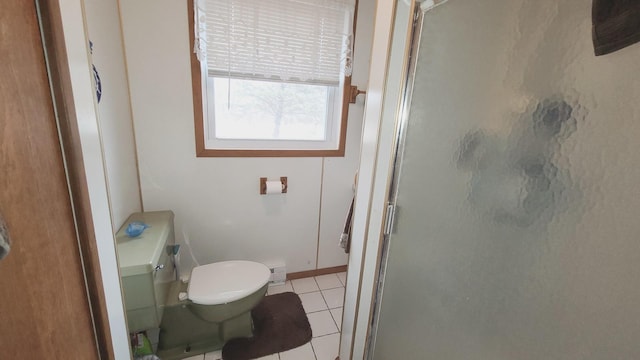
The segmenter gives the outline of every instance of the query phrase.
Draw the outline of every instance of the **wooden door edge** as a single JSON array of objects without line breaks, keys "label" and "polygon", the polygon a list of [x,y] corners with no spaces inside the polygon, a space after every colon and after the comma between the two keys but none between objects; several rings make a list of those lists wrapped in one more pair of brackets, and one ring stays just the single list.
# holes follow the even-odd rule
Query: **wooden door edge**
[{"label": "wooden door edge", "polygon": [[53,101],[54,101],[65,163],[78,239],[85,276],[96,340],[100,359],[115,359],[115,354],[112,344],[112,340],[101,273],[88,190],[82,153],[77,119],[75,111],[69,67],[65,43],[59,2],[55,0],[36,0],[39,8],[40,23],[43,39]]}]

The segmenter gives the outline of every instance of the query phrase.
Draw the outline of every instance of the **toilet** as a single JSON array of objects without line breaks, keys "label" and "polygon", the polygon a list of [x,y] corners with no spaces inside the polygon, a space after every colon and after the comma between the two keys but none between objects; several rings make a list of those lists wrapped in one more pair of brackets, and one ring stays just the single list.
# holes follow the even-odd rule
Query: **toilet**
[{"label": "toilet", "polygon": [[253,336],[253,323],[250,311],[265,297],[270,276],[270,271],[268,267],[260,263],[249,261],[238,260],[212,263],[193,268],[188,281],[177,280],[170,284],[161,322],[157,355],[164,360],[171,360],[221,349],[226,342],[234,338],[249,337]]},{"label": "toilet", "polygon": [[[157,344],[157,355],[163,360],[172,360],[221,349],[226,342],[234,338],[249,337],[253,336],[253,324],[251,311],[265,296],[271,272],[267,266],[256,262],[240,260],[211,263],[193,268],[188,280],[176,279],[177,262],[174,256],[176,252],[174,229],[174,215],[172,210],[132,213],[116,235],[117,248],[128,328],[131,333],[146,332],[154,348]],[[131,235],[127,230],[130,224],[144,224],[143,232]]]},{"label": "toilet", "polygon": [[251,311],[265,296],[271,271],[263,264],[250,261],[224,261],[195,267],[188,282],[180,281],[173,282],[169,291],[160,326],[160,334],[157,355],[164,360],[180,359],[188,355],[194,355],[221,349],[226,342],[234,338],[249,337],[253,336],[253,325]]}]

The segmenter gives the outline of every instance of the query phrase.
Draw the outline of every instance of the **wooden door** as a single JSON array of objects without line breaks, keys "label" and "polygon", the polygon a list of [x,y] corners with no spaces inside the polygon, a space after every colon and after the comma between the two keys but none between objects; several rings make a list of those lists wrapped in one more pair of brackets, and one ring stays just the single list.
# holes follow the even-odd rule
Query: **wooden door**
[{"label": "wooden door", "polygon": [[97,346],[73,216],[51,97],[34,1],[16,0],[3,0],[0,6],[0,211],[6,222],[11,238],[11,250],[0,263],[0,359],[98,359]]}]

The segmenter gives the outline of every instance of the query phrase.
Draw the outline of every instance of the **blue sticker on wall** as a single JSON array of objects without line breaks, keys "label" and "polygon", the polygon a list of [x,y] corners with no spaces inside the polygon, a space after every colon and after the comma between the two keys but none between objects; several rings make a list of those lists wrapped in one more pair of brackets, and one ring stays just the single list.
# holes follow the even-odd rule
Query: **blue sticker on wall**
[{"label": "blue sticker on wall", "polygon": [[[94,64],[92,62],[92,70],[96,88],[96,95],[98,103],[100,103],[101,98],[102,90],[101,82],[99,74]],[[91,40],[90,42],[90,52],[92,55],[93,51],[93,44]]]}]

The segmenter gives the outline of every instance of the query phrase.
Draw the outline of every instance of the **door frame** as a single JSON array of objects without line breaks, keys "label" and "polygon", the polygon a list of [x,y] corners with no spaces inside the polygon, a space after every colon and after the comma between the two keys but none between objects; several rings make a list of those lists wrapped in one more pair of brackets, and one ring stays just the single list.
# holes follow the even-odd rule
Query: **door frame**
[{"label": "door frame", "polygon": [[78,239],[81,252],[88,297],[90,302],[100,359],[130,359],[131,355],[123,301],[108,197],[104,163],[91,68],[83,0],[69,0],[61,2],[54,0],[35,0],[38,11],[49,79],[60,139]]},{"label": "door frame", "polygon": [[[387,214],[387,208],[394,168],[400,125],[403,93],[408,67],[409,40],[412,32],[412,18],[416,0],[411,0],[409,5],[401,0],[377,0],[372,52],[362,137],[359,174],[357,185],[351,248],[349,259],[339,359],[364,359],[368,348],[371,334],[373,312],[375,308],[376,290],[383,277],[379,275],[382,258],[384,225]],[[403,30],[394,33],[394,28]]]},{"label": "door frame", "polygon": [[[412,99],[416,67],[419,52],[423,21],[425,11],[421,8],[420,3],[414,0],[410,4],[404,3],[398,7],[395,30],[399,30],[398,35],[393,38],[392,42],[399,42],[401,46],[397,49],[392,46],[390,51],[398,61],[402,58],[402,67],[393,70],[400,75],[401,84],[398,96],[389,99],[389,103],[397,106],[395,114],[389,113],[383,115],[395,119],[393,146],[391,150],[392,158],[388,174],[386,208],[392,214],[385,214],[385,227],[379,237],[379,244],[377,249],[374,286],[371,290],[371,302],[372,306],[369,313],[367,335],[363,357],[368,360],[373,358],[383,296],[385,279],[388,263],[390,237],[394,231],[394,217],[398,209],[397,204],[399,180],[401,175],[407,132],[407,125],[409,118]],[[404,52],[398,51],[400,47],[404,47]],[[367,253],[367,257],[374,254]]]}]

